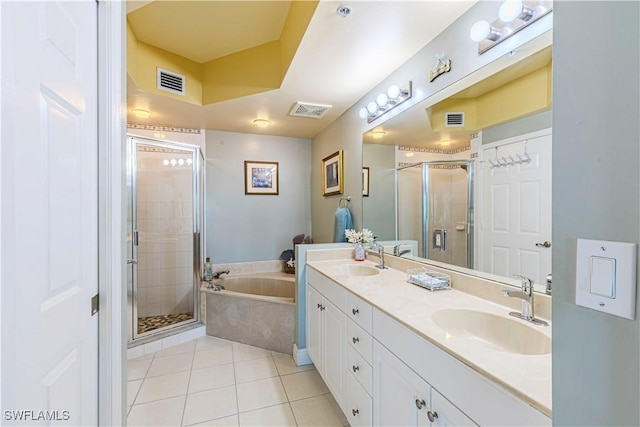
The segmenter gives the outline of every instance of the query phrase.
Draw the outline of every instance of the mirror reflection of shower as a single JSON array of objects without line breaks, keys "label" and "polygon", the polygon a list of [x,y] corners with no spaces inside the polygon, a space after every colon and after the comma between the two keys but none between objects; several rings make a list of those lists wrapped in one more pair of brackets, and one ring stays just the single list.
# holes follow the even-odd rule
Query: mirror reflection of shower
[{"label": "mirror reflection of shower", "polygon": [[201,219],[200,193],[202,156],[198,147],[136,138],[129,138],[128,184],[130,192],[128,221],[129,225],[128,256],[130,267],[128,271],[130,330],[130,341],[172,328],[197,322],[199,270],[200,265]]},{"label": "mirror reflection of shower", "polygon": [[414,240],[418,242],[418,256],[463,267],[471,267],[473,258],[472,253],[473,246],[472,237],[473,216],[472,207],[470,203],[473,183],[473,162],[465,161],[437,161],[421,162],[397,168],[396,190],[397,222],[397,240]]}]

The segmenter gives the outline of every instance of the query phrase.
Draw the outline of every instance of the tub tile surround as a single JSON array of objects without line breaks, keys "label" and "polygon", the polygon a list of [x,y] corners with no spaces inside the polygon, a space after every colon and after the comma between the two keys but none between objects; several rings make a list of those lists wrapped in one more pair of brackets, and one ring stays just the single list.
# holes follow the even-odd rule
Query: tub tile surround
[{"label": "tub tile surround", "polygon": [[[344,264],[376,265],[379,259],[371,251],[364,262],[353,261],[351,251],[318,250],[307,252],[307,266],[320,272],[420,336],[479,373],[497,383],[551,418],[551,354],[539,355],[520,355],[491,349],[468,340],[451,337],[431,320],[431,314],[441,309],[452,308],[477,310],[509,318],[508,312],[520,309],[520,299],[513,305],[510,298],[503,297],[501,290],[514,288],[491,281],[431,266],[427,268],[448,273],[452,278],[452,289],[432,292],[406,282],[406,272],[408,268],[425,267],[425,264],[395,257],[385,258],[387,269],[374,276],[361,277],[345,275]],[[550,320],[550,297],[537,294],[536,316]],[[551,338],[551,327],[532,327]],[[346,254],[342,259],[337,256]]]}]

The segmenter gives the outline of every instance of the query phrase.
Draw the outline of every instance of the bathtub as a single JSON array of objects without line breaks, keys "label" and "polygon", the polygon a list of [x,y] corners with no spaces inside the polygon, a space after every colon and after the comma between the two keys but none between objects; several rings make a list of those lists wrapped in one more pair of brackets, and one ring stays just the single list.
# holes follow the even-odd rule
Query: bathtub
[{"label": "bathtub", "polygon": [[217,281],[224,289],[217,291],[207,288],[205,283],[202,288],[202,295],[206,301],[206,334],[217,337],[292,355],[295,332],[295,277],[284,273],[265,273],[263,274],[239,275],[226,276]]}]

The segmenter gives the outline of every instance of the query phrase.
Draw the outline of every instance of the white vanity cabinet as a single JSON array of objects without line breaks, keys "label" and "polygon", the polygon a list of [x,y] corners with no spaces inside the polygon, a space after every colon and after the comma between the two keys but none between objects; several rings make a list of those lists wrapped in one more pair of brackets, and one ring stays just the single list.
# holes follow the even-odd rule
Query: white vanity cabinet
[{"label": "white vanity cabinet", "polygon": [[[347,319],[343,311],[338,308],[339,303],[344,302],[344,290],[334,283],[318,274],[317,278],[308,280],[307,289],[307,351],[311,359],[341,408],[345,407],[346,384],[345,369],[346,351],[347,347],[346,340],[346,325]],[[335,298],[332,302],[326,294],[331,294]]]}]

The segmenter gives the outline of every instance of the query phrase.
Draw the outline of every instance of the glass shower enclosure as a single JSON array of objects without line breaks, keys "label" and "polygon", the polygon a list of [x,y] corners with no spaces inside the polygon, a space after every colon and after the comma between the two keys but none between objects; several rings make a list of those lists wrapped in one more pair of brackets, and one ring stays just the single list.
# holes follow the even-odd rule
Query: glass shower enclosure
[{"label": "glass shower enclosure", "polygon": [[203,158],[198,146],[160,141],[130,136],[127,140],[127,177],[128,201],[127,270],[129,329],[129,341],[131,342],[199,321],[199,292],[202,238],[203,208],[202,173]]},{"label": "glass shower enclosure", "polygon": [[396,168],[396,196],[397,240],[416,240],[418,244],[418,256],[458,266],[473,268],[473,161],[463,160],[435,161],[421,162]]}]

